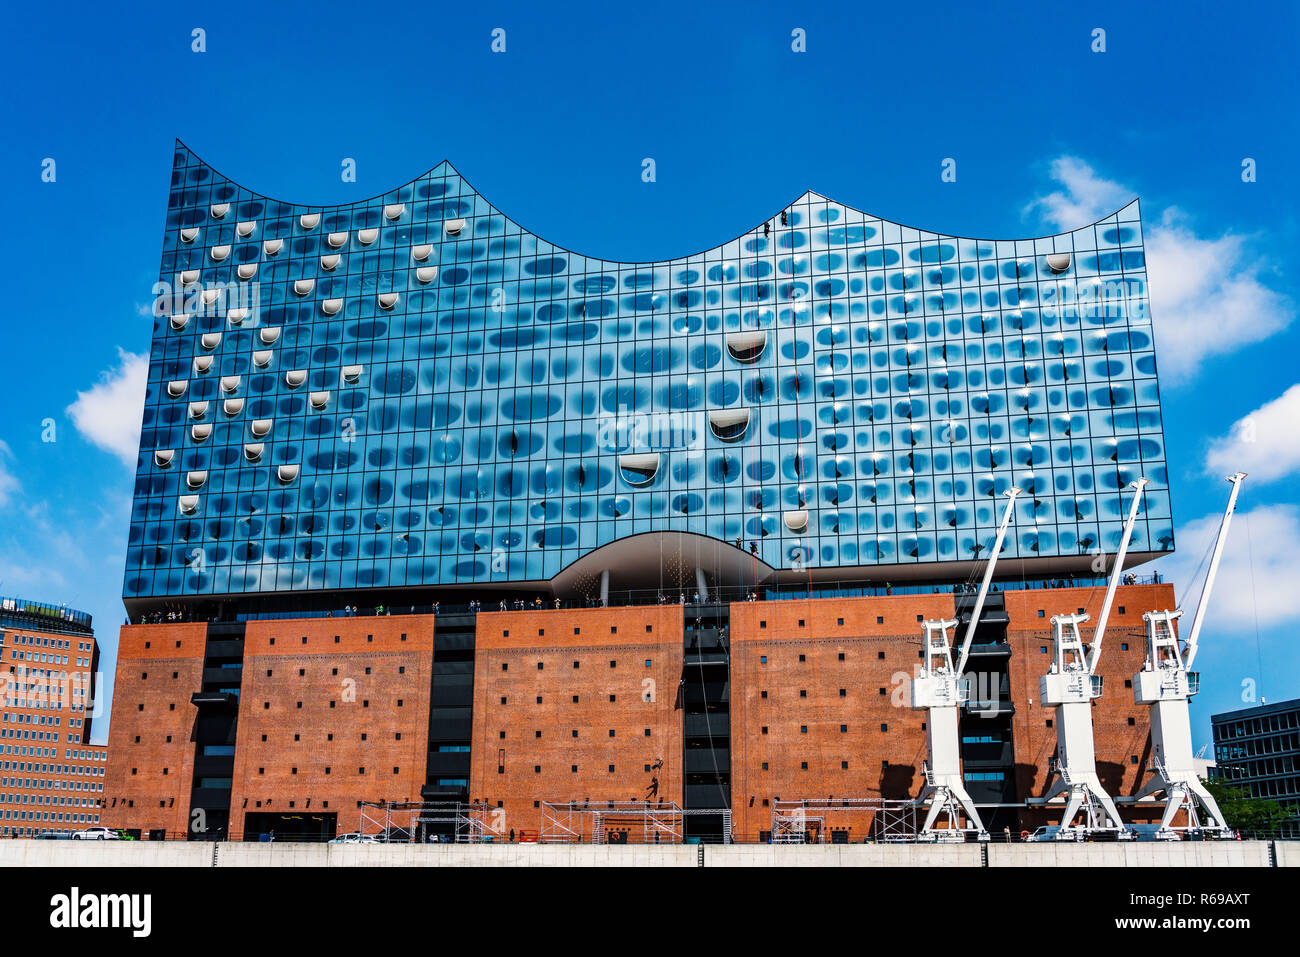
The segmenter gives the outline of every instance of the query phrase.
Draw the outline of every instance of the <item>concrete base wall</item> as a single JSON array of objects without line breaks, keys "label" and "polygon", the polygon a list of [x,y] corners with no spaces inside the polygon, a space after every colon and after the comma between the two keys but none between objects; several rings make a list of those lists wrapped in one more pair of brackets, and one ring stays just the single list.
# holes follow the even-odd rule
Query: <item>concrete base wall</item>
[{"label": "concrete base wall", "polygon": [[[554,866],[690,867],[699,865],[699,846],[486,844],[472,845],[341,845],[274,843],[94,842],[16,840],[0,842],[0,867],[261,867]],[[1050,867],[1266,867],[1270,864],[1267,842],[1217,842],[1169,844],[1145,843],[1135,844],[989,845],[989,866]],[[980,867],[983,859],[979,845],[938,846],[920,845],[756,845],[704,846],[704,866],[865,867]],[[1278,866],[1300,866],[1300,843],[1276,843]]]}]

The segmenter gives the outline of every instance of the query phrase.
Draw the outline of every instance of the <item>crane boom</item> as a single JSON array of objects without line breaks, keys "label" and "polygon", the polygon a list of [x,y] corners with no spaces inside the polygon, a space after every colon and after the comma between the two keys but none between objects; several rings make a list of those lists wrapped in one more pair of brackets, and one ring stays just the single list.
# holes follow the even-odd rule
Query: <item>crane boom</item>
[{"label": "crane boom", "polygon": [[1208,600],[1217,571],[1241,484],[1248,473],[1236,472],[1226,478],[1233,485],[1228,503],[1223,516],[1207,573],[1206,581],[1201,593],[1188,636],[1185,660],[1185,667],[1190,670],[1197,654],[1199,634],[1208,604]]},{"label": "crane boom", "polygon": [[1135,492],[1124,527],[1112,572],[1095,628],[1087,669],[1090,675],[1095,673],[1109,616],[1133,529],[1142,500],[1144,487],[1150,481],[1144,477],[1136,480],[1129,485]]},{"label": "crane boom", "polygon": [[974,635],[976,631],[1009,523],[1012,516],[1015,500],[1022,490],[1018,487],[1013,486],[1004,493],[1008,500],[997,534],[964,638],[955,672],[959,678],[964,672]]}]

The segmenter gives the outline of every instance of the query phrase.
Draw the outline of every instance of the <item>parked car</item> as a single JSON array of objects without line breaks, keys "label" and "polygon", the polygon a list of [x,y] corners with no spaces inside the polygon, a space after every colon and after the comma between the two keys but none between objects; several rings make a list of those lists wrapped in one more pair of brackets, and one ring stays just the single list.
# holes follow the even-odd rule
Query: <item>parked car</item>
[{"label": "parked car", "polygon": [[81,840],[120,840],[121,838],[117,831],[101,826],[96,826],[72,833],[72,839]]},{"label": "parked car", "polygon": [[376,835],[364,834],[357,832],[349,832],[335,837],[328,842],[331,844],[370,844],[383,843],[381,839]]},{"label": "parked car", "polygon": [[1130,824],[1129,828],[1134,834],[1134,838],[1139,841],[1179,841],[1181,837],[1179,833],[1170,829],[1162,831],[1159,824],[1154,823],[1148,824]]},{"label": "parked car", "polygon": [[43,840],[64,840],[73,839],[77,836],[74,832],[63,830],[43,831],[36,835],[34,839]]}]

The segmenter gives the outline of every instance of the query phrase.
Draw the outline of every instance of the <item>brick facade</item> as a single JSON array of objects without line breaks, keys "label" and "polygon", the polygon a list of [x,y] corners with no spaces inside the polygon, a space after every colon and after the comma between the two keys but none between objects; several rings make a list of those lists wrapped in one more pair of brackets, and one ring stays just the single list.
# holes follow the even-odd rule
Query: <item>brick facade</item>
[{"label": "brick facade", "polygon": [[638,607],[481,613],[477,626],[472,761],[470,797],[503,808],[502,831],[535,836],[541,827],[541,801],[639,801],[646,797],[653,772],[648,768],[661,759],[658,796],[664,802],[682,804],[682,715],[676,698],[683,665],[683,609],[679,606],[642,606]]},{"label": "brick facade", "polygon": [[336,813],[338,833],[359,829],[359,801],[418,801],[426,777],[429,715],[435,617],[421,615],[258,621],[247,624],[230,819],[231,839],[243,839],[247,813],[303,814]]},{"label": "brick facade", "polygon": [[120,633],[109,744],[109,759],[103,823],[109,827],[138,830],[143,834],[158,830],[175,837],[183,836],[188,825],[189,802],[193,773],[194,747],[191,738],[196,712],[189,698],[201,685],[207,627],[201,622],[122,626]]}]

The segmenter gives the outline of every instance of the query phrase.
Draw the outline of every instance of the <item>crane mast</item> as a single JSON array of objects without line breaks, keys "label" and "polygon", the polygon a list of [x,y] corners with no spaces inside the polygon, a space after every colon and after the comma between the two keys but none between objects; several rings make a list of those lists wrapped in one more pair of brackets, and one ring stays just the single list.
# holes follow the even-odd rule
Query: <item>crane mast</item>
[{"label": "crane mast", "polygon": [[[1207,575],[1185,643],[1181,643],[1174,626],[1183,613],[1181,609],[1146,612],[1143,617],[1147,627],[1147,653],[1143,669],[1136,674],[1133,681],[1135,703],[1149,705],[1152,742],[1152,778],[1128,803],[1151,800],[1163,793],[1166,799],[1157,838],[1176,839],[1180,830],[1220,837],[1233,835],[1220,809],[1195,772],[1189,709],[1190,697],[1199,691],[1199,674],[1190,670],[1198,649],[1198,637],[1242,482],[1247,474],[1238,472],[1226,478],[1232,487],[1214,546]],[[1179,810],[1186,811],[1186,824],[1180,828],[1173,825]]]},{"label": "crane mast", "polygon": [[[1042,797],[1029,799],[1028,804],[1040,806],[1063,799],[1066,805],[1056,839],[1084,839],[1096,833],[1112,832],[1120,836],[1129,836],[1112,799],[1097,776],[1091,702],[1102,695],[1102,677],[1095,672],[1112,604],[1147,481],[1144,477],[1130,484],[1135,493],[1128,513],[1090,649],[1084,643],[1078,626],[1091,618],[1086,614],[1064,614],[1051,617],[1055,656],[1048,673],[1040,678],[1040,698],[1043,705],[1056,711],[1057,752],[1055,763],[1056,780]],[[1072,823],[1082,808],[1087,822],[1077,827]]]},{"label": "crane mast", "polygon": [[[915,803],[928,809],[919,837],[923,841],[964,841],[967,833],[975,833],[980,840],[989,840],[989,835],[965,786],[960,759],[959,710],[968,698],[968,689],[961,680],[998,559],[1013,512],[1016,497],[1022,490],[1014,486],[1006,491],[1007,503],[955,666],[948,632],[958,625],[957,619],[930,620],[923,623],[925,646],[921,670],[911,684],[911,708],[928,711],[927,734],[928,759],[924,768],[925,785]],[[942,816],[946,827],[936,826]],[[966,826],[960,825],[963,812],[966,818]]]}]

